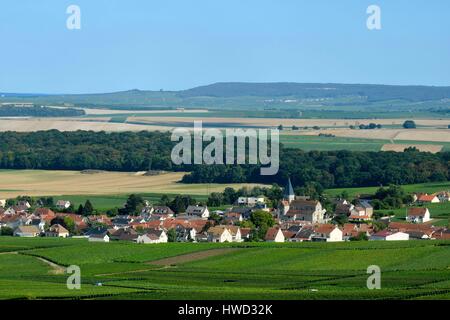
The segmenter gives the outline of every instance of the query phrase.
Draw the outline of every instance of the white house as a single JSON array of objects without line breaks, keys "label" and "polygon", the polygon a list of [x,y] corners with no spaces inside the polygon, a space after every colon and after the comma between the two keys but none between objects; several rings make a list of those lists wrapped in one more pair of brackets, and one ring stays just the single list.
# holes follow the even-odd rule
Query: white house
[{"label": "white house", "polygon": [[440,202],[439,198],[435,195],[434,195],[423,194],[418,197],[417,202],[422,203],[438,203]]},{"label": "white house", "polygon": [[446,202],[450,202],[450,192],[444,191],[437,193],[437,196],[440,202],[442,203]]},{"label": "white house", "polygon": [[148,244],[163,243],[167,243],[168,239],[167,235],[164,230],[152,230],[150,231],[149,231],[145,234],[138,236],[137,240],[136,241],[137,243]]},{"label": "white house", "polygon": [[338,228],[338,226],[330,224],[323,224],[314,228],[314,234],[312,238],[314,240],[329,242],[338,242],[343,241],[343,234],[342,230]]},{"label": "white house", "polygon": [[68,209],[70,207],[71,203],[70,201],[62,200],[58,200],[56,203],[56,208],[60,209],[61,210]]},{"label": "white house", "polygon": [[235,242],[243,242],[242,236],[241,233],[240,227],[236,226],[230,226],[232,225],[228,226],[227,227],[232,236],[232,241]]},{"label": "white house", "polygon": [[265,198],[262,196],[258,196],[260,197],[239,197],[237,201],[238,205],[244,205],[252,207],[256,206],[258,204],[264,204],[265,202]]},{"label": "white house", "polygon": [[386,230],[382,230],[370,236],[369,240],[372,241],[377,241],[381,240],[390,241],[400,241],[409,240],[409,235],[408,233],[400,232],[395,232]]},{"label": "white house", "polygon": [[420,207],[422,208],[408,208],[406,220],[409,222],[416,223],[423,223],[427,222],[431,220],[430,213],[428,208]]},{"label": "white house", "polygon": [[110,242],[110,238],[107,234],[106,231],[105,233],[95,234],[90,235],[88,239],[89,242]]},{"label": "white house", "polygon": [[69,231],[65,228],[62,226],[58,224],[54,224],[56,225],[52,225],[46,233],[45,231],[45,236],[48,237],[58,237],[67,238],[69,235]]},{"label": "white house", "polygon": [[212,227],[208,229],[207,234],[207,238],[209,242],[217,242],[221,243],[226,242],[233,242],[233,237],[231,233],[227,227],[225,226],[215,226],[217,227]]},{"label": "white house", "polygon": [[189,216],[194,216],[199,217],[205,219],[209,218],[210,214],[208,209],[207,206],[201,206],[195,205],[197,206],[188,206],[188,208],[186,210],[185,214]]},{"label": "white house", "polygon": [[6,199],[0,199],[0,207],[5,207],[6,205]]},{"label": "white house", "polygon": [[281,229],[277,228],[269,228],[265,236],[265,241],[268,242],[285,242],[285,237]]}]

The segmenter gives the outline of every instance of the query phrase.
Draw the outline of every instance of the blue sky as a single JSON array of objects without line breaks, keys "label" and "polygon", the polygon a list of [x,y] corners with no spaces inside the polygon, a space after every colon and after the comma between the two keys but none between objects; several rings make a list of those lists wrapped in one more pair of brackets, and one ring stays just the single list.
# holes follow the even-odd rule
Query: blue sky
[{"label": "blue sky", "polygon": [[[387,1],[335,0],[148,0],[2,0],[0,4],[0,92],[78,93],[107,92],[131,89],[176,90],[223,81],[267,82],[278,81],[401,84],[450,85],[450,0],[391,0]],[[372,4],[380,5],[382,12],[382,31],[369,31],[366,27],[366,8]],[[81,30],[67,30],[66,25],[66,9],[71,3],[81,7]]]}]

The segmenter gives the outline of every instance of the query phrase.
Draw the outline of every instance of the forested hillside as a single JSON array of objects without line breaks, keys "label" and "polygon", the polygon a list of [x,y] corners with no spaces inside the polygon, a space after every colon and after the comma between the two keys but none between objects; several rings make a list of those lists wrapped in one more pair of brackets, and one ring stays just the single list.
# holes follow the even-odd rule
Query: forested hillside
[{"label": "forested hillside", "polygon": [[0,169],[58,169],[73,170],[94,169],[118,171],[140,171],[145,170],[192,171],[182,179],[186,183],[209,182],[227,183],[252,182],[283,184],[289,175],[295,186],[313,186],[317,188],[326,188],[387,185],[392,184],[407,184],[450,180],[450,153],[421,153],[413,150],[402,153],[386,152],[315,151],[307,152],[296,149],[280,148],[280,170],[276,176],[261,176],[258,165],[231,166],[219,165],[185,165],[177,166],[172,164],[170,154],[174,144],[170,140],[170,134],[165,132],[135,132],[113,133],[82,131],[70,132],[61,132],[54,130],[29,133],[6,132],[0,134]]},{"label": "forested hillside", "polygon": [[39,106],[26,106],[22,107],[8,106],[2,106],[0,109],[0,117],[61,117],[80,116],[85,115],[85,111],[80,109],[70,108],[59,108]]}]

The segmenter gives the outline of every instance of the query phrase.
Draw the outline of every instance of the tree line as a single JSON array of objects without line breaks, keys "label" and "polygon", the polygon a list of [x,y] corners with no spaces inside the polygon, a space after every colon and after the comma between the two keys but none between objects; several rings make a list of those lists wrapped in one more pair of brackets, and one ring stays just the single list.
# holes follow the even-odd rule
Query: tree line
[{"label": "tree line", "polygon": [[289,176],[294,187],[313,188],[319,190],[329,188],[411,184],[442,181],[447,181],[450,176],[450,153],[446,152],[435,154],[419,152],[415,150],[408,150],[402,153],[388,152],[334,151],[312,151],[306,152],[300,149],[291,149],[280,146],[280,169],[275,176],[260,176],[260,165],[173,165],[170,155],[175,142],[170,142],[170,132],[134,132],[112,133],[87,131],[65,132],[51,130],[29,133],[8,132],[0,133],[0,169],[33,169],[78,170],[92,169],[116,171],[141,171],[145,170],[190,171],[181,180],[186,183],[260,183],[284,185]]},{"label": "tree line", "polygon": [[81,109],[71,108],[59,108],[40,106],[26,106],[22,107],[10,106],[0,106],[0,116],[5,117],[18,117],[22,116],[37,117],[64,117],[81,116],[85,115],[85,111]]}]

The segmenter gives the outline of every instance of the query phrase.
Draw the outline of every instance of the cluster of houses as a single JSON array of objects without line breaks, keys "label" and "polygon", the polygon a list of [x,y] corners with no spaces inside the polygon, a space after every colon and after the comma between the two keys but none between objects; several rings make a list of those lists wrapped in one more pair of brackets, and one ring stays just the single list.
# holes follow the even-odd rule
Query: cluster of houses
[{"label": "cluster of houses", "polygon": [[[384,221],[385,227],[380,231],[369,222],[373,219],[374,211],[369,200],[358,200],[355,204],[343,199],[336,199],[334,203],[335,211],[329,214],[318,200],[312,200],[308,197],[295,196],[290,179],[284,189],[283,199],[276,208],[268,208],[264,197],[239,197],[234,206],[224,211],[214,211],[215,217],[220,216],[220,223],[216,223],[217,219],[210,219],[211,214],[207,206],[196,205],[188,206],[184,213],[176,215],[168,206],[153,206],[147,203],[138,216],[121,215],[113,217],[102,215],[82,216],[71,213],[59,213],[42,207],[31,210],[29,203],[25,201],[6,208],[6,202],[0,199],[0,228],[8,227],[14,231],[12,235],[23,237],[66,237],[73,236],[84,237],[93,242],[108,242],[116,240],[147,244],[162,243],[170,241],[185,242],[242,242],[251,239],[252,230],[241,226],[244,221],[249,220],[253,212],[262,210],[271,214],[275,221],[275,226],[268,229],[263,240],[269,242],[302,242],[307,241],[338,242],[358,238],[374,240],[450,239],[450,232],[446,227],[433,227],[429,209],[425,206],[407,207],[405,222],[396,222]],[[447,191],[431,195],[425,194],[414,194],[414,200],[421,205],[450,201],[450,195]],[[60,221],[68,216],[74,223],[72,234],[61,224],[52,224],[52,221]],[[342,225],[333,224],[332,218],[337,215],[346,215],[348,222]],[[62,211],[70,207],[70,202],[59,200],[56,208]]]}]

